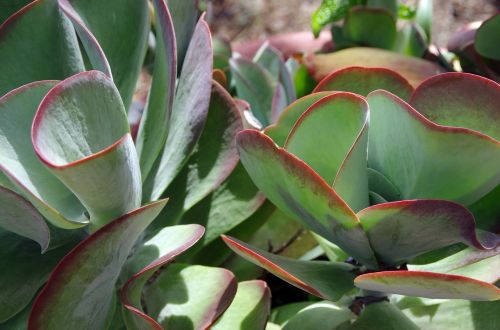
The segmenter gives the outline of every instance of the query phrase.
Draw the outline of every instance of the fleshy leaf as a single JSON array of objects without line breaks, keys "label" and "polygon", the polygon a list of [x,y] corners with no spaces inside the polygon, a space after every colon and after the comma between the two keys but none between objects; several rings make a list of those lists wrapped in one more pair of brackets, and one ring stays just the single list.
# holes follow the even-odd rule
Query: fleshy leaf
[{"label": "fleshy leaf", "polygon": [[330,23],[343,19],[351,7],[362,3],[362,0],[323,0],[319,8],[312,14],[311,21],[311,25],[313,33],[316,39],[318,37],[323,27]]},{"label": "fleshy leaf", "polygon": [[177,65],[175,33],[171,17],[166,4],[164,0],[154,0],[156,23],[157,28],[154,69],[149,98],[141,119],[136,140],[136,145],[137,151],[140,156],[141,169],[143,178],[145,179],[164,145],[167,137],[170,117],[171,117],[174,98],[177,75]]},{"label": "fleshy leaf", "polygon": [[[368,184],[366,172],[367,164],[367,136],[366,132],[369,118],[368,106],[365,100],[359,96],[350,93],[340,92],[325,97],[314,104],[305,111],[296,123],[289,135],[284,148],[306,163],[327,182],[340,186],[340,190],[334,189],[339,195],[352,209],[356,211],[368,206]],[[317,145],[330,145],[333,141],[334,145],[327,153],[318,150]],[[362,140],[358,148],[358,140]],[[349,175],[346,171],[353,171]],[[341,174],[338,181],[335,179]]]},{"label": "fleshy leaf", "polygon": [[139,247],[134,255],[126,264],[126,269],[137,272],[125,283],[121,291],[120,300],[124,307],[123,314],[127,328],[136,329],[159,328],[159,325],[147,315],[143,311],[141,305],[141,296],[144,285],[158,269],[189,248],[203,235],[204,229],[197,224],[167,227],[163,229],[154,236]]},{"label": "fleshy leaf", "polygon": [[318,261],[304,261],[287,258],[272,254],[248,245],[236,239],[226,236],[221,237],[232,250],[247,260],[258,265],[289,283],[309,293],[321,298],[335,301],[339,299],[347,292],[353,288],[354,267],[346,263],[342,263]]},{"label": "fleshy leaf", "polygon": [[0,227],[16,234],[33,240],[39,244],[43,252],[48,248],[50,237],[49,229],[43,218],[33,206],[21,196],[10,190],[0,187],[0,204],[2,207],[2,212],[0,215]]},{"label": "fleshy leaf", "polygon": [[169,11],[172,17],[175,32],[177,47],[177,52],[178,64],[179,70],[182,65],[187,54],[190,42],[196,28],[197,21],[200,15],[200,11],[198,7],[200,1],[190,0],[187,1],[169,0],[167,2]]},{"label": "fleshy leaf", "polygon": [[433,9],[433,0],[419,0],[416,12],[415,20],[418,24],[424,30],[426,35],[429,41],[431,38],[432,25]]},{"label": "fleshy leaf", "polygon": [[491,284],[461,276],[428,272],[410,271],[384,271],[376,273],[370,273],[358,276],[355,280],[355,285],[361,289],[406,295],[438,299],[464,299],[476,301],[491,301],[500,299],[500,289]]},{"label": "fleshy leaf", "polygon": [[414,89],[405,78],[396,72],[385,68],[367,67],[357,67],[355,66],[337,70],[326,77],[315,87],[314,92],[327,91],[342,91],[355,93],[366,97],[369,93],[378,89],[384,89],[407,101]]},{"label": "fleshy leaf", "polygon": [[74,192],[86,207],[90,215],[91,226],[93,230],[122,215],[138,207],[141,201],[141,180],[137,154],[129,130],[127,118],[119,93],[109,78],[99,71],[89,71],[71,77],[63,81],[50,90],[40,105],[33,122],[32,139],[35,152],[50,170]]},{"label": "fleshy leaf", "polygon": [[419,328],[395,306],[388,302],[383,301],[366,305],[358,319],[349,327],[346,329],[353,330],[397,330],[401,329],[410,330],[418,330]]},{"label": "fleshy leaf", "polygon": [[147,226],[154,220],[166,203],[165,199],[130,212],[101,228],[83,241],[68,254],[63,259],[53,271],[46,285],[35,302],[29,319],[29,328],[44,329],[71,328],[81,328],[96,329],[103,328],[112,304],[113,291],[120,271],[136,241]]},{"label": "fleshy leaf", "polygon": [[[469,205],[481,198],[500,183],[500,173],[497,166],[500,161],[500,143],[492,138],[468,129],[443,126],[432,123],[399,98],[385,91],[374,91],[368,97],[371,115],[369,137],[369,166],[384,175],[400,190],[402,199],[413,199],[418,198],[451,200],[465,205]],[[469,171],[474,168],[474,175]]]},{"label": "fleshy leaf", "polygon": [[270,303],[271,293],[265,281],[255,280],[253,281],[240,282],[235,296],[230,306],[211,328],[214,330],[237,329],[264,329],[265,327],[270,310]]},{"label": "fleshy leaf", "polygon": [[345,38],[358,44],[367,46],[387,49],[391,49],[394,43],[396,36],[396,24],[395,19],[391,13],[384,9],[378,8],[370,8],[359,6],[351,9],[346,17],[343,27],[343,34]]},{"label": "fleshy leaf", "polygon": [[212,82],[212,50],[209,27],[202,16],[199,20],[185,58],[176,91],[172,113],[170,120],[167,139],[162,152],[145,182],[145,200],[155,200],[159,198],[188,160],[194,149],[203,129],[208,111]]},{"label": "fleshy leaf", "polygon": [[267,127],[264,131],[265,134],[272,138],[277,145],[282,146],[284,145],[289,134],[296,122],[307,109],[319,100],[327,95],[332,94],[327,92],[319,92],[321,93],[316,93],[305,96],[297,100],[284,109],[275,123]]},{"label": "fleshy leaf", "polygon": [[47,252],[41,255],[39,246],[33,241],[18,236],[12,233],[7,232],[0,228],[0,257],[2,270],[0,273],[0,328],[2,328],[2,323],[21,311],[34,297],[37,292],[49,276],[53,268],[62,257],[68,252],[72,245],[70,244]]},{"label": "fleshy leaf", "polygon": [[345,307],[339,307],[338,305],[328,301],[323,301],[321,302],[317,302],[301,309],[283,325],[283,330],[305,330],[328,329],[335,329],[343,323],[351,320],[355,316],[350,310]]},{"label": "fleshy leaf", "polygon": [[56,83],[52,81],[43,81],[29,84],[12,91],[0,99],[0,168],[5,173],[18,189],[38,210],[45,218],[57,227],[69,229],[85,226],[89,221],[83,217],[84,210],[83,206],[70,190],[52,174],[46,168],[37,157],[33,149],[30,133],[33,119],[39,104],[43,97]]},{"label": "fleshy leaf", "polygon": [[409,103],[418,111],[427,118],[433,122],[442,125],[470,128],[500,140],[500,128],[498,124],[500,120],[500,85],[494,81],[475,75],[463,73],[445,73],[429,78],[417,87],[411,97]]},{"label": "fleshy leaf", "polygon": [[365,209],[357,214],[368,236],[371,245],[379,260],[390,265],[398,265],[422,253],[461,242],[477,249],[492,249],[500,244],[500,237],[492,233],[485,232],[480,237],[476,236],[474,218],[467,209],[460,205],[452,202],[441,200],[412,200],[380,204]]},{"label": "fleshy leaf", "polygon": [[235,84],[238,97],[248,101],[250,104],[251,110],[253,114],[263,126],[268,126],[271,121],[271,112],[274,94],[276,89],[276,82],[271,74],[255,63],[243,58],[232,58],[230,62],[231,73]]},{"label": "fleshy leaf", "polygon": [[194,265],[171,264],[164,270],[157,277],[144,291],[144,302],[149,314],[155,319],[166,329],[206,329],[228,308],[237,291],[237,285],[234,275],[226,269]]},{"label": "fleshy leaf", "polygon": [[496,60],[500,60],[500,47],[497,39],[500,28],[500,13],[496,13],[495,15],[483,22],[476,32],[474,46],[476,51],[483,56],[492,59]]},{"label": "fleshy leaf", "polygon": [[[2,46],[0,50],[0,71],[3,77],[0,81],[0,96],[19,86],[39,80],[54,79],[62,79],[84,70],[83,62],[75,32],[71,23],[59,9],[57,0],[40,0],[32,2],[8,18],[0,27],[0,42]],[[38,26],[34,30],[33,26]]]},{"label": "fleshy leaf", "polygon": [[31,0],[10,0],[8,1],[3,1],[1,4],[2,11],[1,9],[0,14],[0,25],[10,16],[17,12],[17,11],[22,9],[23,7],[31,2]]},{"label": "fleshy leaf", "polygon": [[293,217],[309,229],[338,245],[356,259],[371,268],[377,268],[377,263],[369,245],[367,237],[354,213],[326,182],[305,163],[283,149],[277,147],[269,137],[257,131],[247,130],[238,134],[238,144],[241,160],[253,181],[266,196],[271,201],[286,214]]},{"label": "fleshy leaf", "polygon": [[316,81],[320,81],[333,71],[349,67],[362,65],[366,67],[376,67],[389,69],[397,72],[407,80],[414,87],[418,86],[421,82],[431,76],[444,72],[442,68],[436,64],[422,59],[403,55],[390,51],[381,49],[361,47],[354,47],[327,54],[320,54],[312,55],[308,60],[308,66]]}]

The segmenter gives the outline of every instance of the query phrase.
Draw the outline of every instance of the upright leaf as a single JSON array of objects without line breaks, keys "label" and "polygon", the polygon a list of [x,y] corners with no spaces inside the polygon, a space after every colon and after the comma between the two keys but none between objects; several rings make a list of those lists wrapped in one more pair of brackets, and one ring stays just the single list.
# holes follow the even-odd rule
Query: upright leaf
[{"label": "upright leaf", "polygon": [[495,36],[497,35],[500,28],[500,14],[496,13],[495,15],[483,22],[476,32],[475,39],[474,47],[477,52],[483,56],[490,59],[496,60],[500,60],[500,46],[499,46]]}]

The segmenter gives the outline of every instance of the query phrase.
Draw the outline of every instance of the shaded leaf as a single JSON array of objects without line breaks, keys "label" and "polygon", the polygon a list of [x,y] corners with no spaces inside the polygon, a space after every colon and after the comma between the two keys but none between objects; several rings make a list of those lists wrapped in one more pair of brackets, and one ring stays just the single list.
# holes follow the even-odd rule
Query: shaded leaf
[{"label": "shaded leaf", "polygon": [[419,0],[415,16],[415,20],[418,25],[422,27],[428,39],[430,42],[432,29],[433,7],[433,0]]},{"label": "shaded leaf", "polygon": [[353,330],[398,330],[402,329],[409,330],[417,330],[420,328],[415,324],[396,307],[388,302],[380,302],[369,304],[365,307],[357,320],[349,327],[346,329]]},{"label": "shaded leaf", "polygon": [[391,13],[384,9],[378,8],[370,8],[359,6],[351,9],[346,17],[343,27],[343,34],[345,38],[363,46],[391,49],[396,39],[396,23],[395,19]]},{"label": "shaded leaf", "polygon": [[483,56],[492,59],[496,60],[500,60],[500,47],[497,41],[497,35],[500,28],[500,14],[496,13],[495,15],[484,21],[478,29],[475,38],[474,47],[477,52]]}]

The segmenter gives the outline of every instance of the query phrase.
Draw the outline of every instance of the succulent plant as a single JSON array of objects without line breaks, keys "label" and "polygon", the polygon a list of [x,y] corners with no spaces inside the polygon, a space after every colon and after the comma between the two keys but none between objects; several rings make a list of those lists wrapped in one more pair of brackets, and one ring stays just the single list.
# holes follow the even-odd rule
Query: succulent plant
[{"label": "succulent plant", "polygon": [[[240,132],[237,138],[241,161],[255,183],[278,208],[315,234],[329,261],[296,260],[275,255],[228,236],[222,236],[227,245],[238,254],[304,291],[333,303],[291,306],[273,326],[294,329],[289,322],[302,325],[301,329],[333,328],[346,329],[411,329],[419,326],[425,329],[448,328],[457,320],[476,329],[474,309],[477,305],[464,301],[445,302],[438,299],[461,299],[473,301],[494,301],[500,299],[500,289],[494,284],[499,278],[499,236],[493,232],[499,230],[500,136],[499,125],[500,85],[486,78],[462,73],[446,73],[429,78],[415,89],[400,75],[387,69],[354,67],[333,72],[319,84],[313,93],[296,101],[283,112],[277,122],[263,131],[247,130]],[[482,303],[481,308],[493,318],[498,318],[498,301]]]},{"label": "succulent plant", "polygon": [[[142,329],[167,327],[174,329],[232,328],[248,322],[256,329],[263,328],[269,307],[269,292],[264,281],[237,282],[232,272],[219,268],[178,263],[164,266],[190,247],[189,256],[182,256],[187,263],[223,233],[235,228],[259,209],[264,200],[239,164],[234,135],[243,128],[236,104],[227,91],[212,79],[212,49],[210,31],[195,1],[152,1],[154,24],[151,28],[149,1],[119,1],[39,0],[14,2],[1,17],[0,36],[0,159],[0,226],[2,271],[0,275],[0,328],[58,329],[62,328],[83,329],[123,328]],[[132,111],[142,100],[134,100],[134,92],[152,30],[157,38],[150,50],[154,55],[153,77],[143,113],[134,119]]]}]

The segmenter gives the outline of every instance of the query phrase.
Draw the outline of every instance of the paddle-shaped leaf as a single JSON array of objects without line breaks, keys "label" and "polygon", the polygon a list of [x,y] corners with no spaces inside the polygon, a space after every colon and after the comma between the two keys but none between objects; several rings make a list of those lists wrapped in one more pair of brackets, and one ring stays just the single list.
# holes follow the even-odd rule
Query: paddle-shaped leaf
[{"label": "paddle-shaped leaf", "polygon": [[3,1],[1,4],[2,9],[0,13],[0,25],[10,16],[31,2],[30,0],[11,0],[7,1]]},{"label": "paddle-shaped leaf", "polygon": [[282,330],[304,330],[327,329],[335,329],[343,323],[351,320],[355,315],[350,310],[345,307],[341,307],[334,303],[326,301],[314,303],[301,309],[288,320],[284,324]]},{"label": "paddle-shaped leaf", "polygon": [[[481,198],[500,183],[500,172],[497,167],[500,160],[500,142],[477,132],[464,128],[457,128],[437,125],[425,118],[409,105],[397,97],[385,91],[374,91],[368,97],[371,114],[369,137],[369,166],[382,174],[400,190],[403,199],[423,198],[430,199],[445,199],[469,205]],[[470,169],[474,169],[474,175],[471,175]]]},{"label": "paddle-shaped leaf", "polygon": [[182,168],[192,153],[201,134],[207,117],[212,83],[212,61],[213,57],[209,27],[202,16],[197,25],[184,61],[175,96],[173,110],[170,120],[167,138],[163,152],[157,160],[145,183],[145,194],[144,199],[154,200],[158,199]]},{"label": "paddle-shaped leaf", "polygon": [[44,164],[78,196],[89,212],[92,231],[113,219],[139,207],[141,199],[141,180],[137,154],[129,130],[127,118],[119,93],[109,78],[99,71],[89,71],[71,77],[58,84],[45,96],[35,116],[32,131],[32,140],[35,151]]},{"label": "paddle-shaped leaf", "polygon": [[194,265],[170,264],[144,291],[144,302],[149,314],[155,319],[166,329],[207,329],[229,306],[237,291],[237,283],[233,274],[225,269]]},{"label": "paddle-shaped leaf", "polygon": [[177,46],[177,56],[179,69],[183,64],[184,60],[187,55],[189,44],[196,28],[197,21],[201,13],[199,9],[199,2],[195,0],[180,1],[174,0],[167,0],[168,8],[172,16]]},{"label": "paddle-shaped leaf", "polygon": [[491,301],[500,299],[500,289],[491,284],[461,276],[428,272],[410,271],[383,271],[385,272],[371,273],[358,276],[354,281],[356,286],[362,289],[413,296],[417,296],[438,299],[466,299],[476,301]]},{"label": "paddle-shaped leaf", "polygon": [[[368,106],[364,99],[351,93],[340,92],[322,98],[303,113],[289,134],[284,148],[306,163],[327,182],[334,183],[342,166],[345,174],[342,178],[343,183],[337,183],[341,189],[337,193],[354,210],[359,210],[369,205],[368,200],[368,181],[366,173],[367,163],[367,136],[366,132],[369,117]],[[328,145],[334,143],[327,153],[316,147],[319,145]],[[348,177],[346,171],[353,172]]]},{"label": "paddle-shaped leaf", "polygon": [[33,150],[30,133],[33,119],[39,104],[43,97],[57,83],[52,81],[43,81],[29,84],[12,91],[0,99],[0,168],[9,178],[26,198],[31,202],[46,219],[56,226],[68,229],[81,227],[87,224],[88,220],[83,217],[84,209],[80,202],[69,189],[52,174],[48,170],[40,161]]},{"label": "paddle-shaped leaf", "polygon": [[291,284],[309,293],[324,299],[335,301],[341,298],[343,294],[349,291],[353,288],[354,266],[344,263],[317,261],[302,261],[278,256],[250,246],[236,239],[223,235],[222,238],[231,249],[238,254],[249,261],[256,264]]},{"label": "paddle-shaped leaf", "polygon": [[500,120],[500,85],[494,81],[475,75],[463,73],[453,73],[452,72],[442,74],[429,78],[416,88],[409,102],[413,107],[427,118],[433,122],[442,125],[470,128],[500,140],[500,128],[498,124]]},{"label": "paddle-shaped leaf", "polygon": [[171,17],[164,0],[154,0],[156,23],[157,28],[156,37],[155,60],[152,83],[147,104],[142,116],[136,140],[136,145],[140,160],[142,175],[145,180],[150,170],[163,147],[167,137],[169,122],[172,111],[177,75],[177,64],[176,43],[174,29]]},{"label": "paddle-shaped leaf", "polygon": [[485,231],[480,237],[476,236],[474,217],[467,209],[460,205],[452,202],[441,200],[411,200],[380,204],[367,208],[357,214],[368,236],[371,245],[378,259],[387,264],[392,265],[400,264],[422,253],[461,242],[477,249],[492,249],[500,244],[500,236]]},{"label": "paddle-shaped leaf", "polygon": [[383,301],[366,305],[362,311],[359,317],[348,329],[351,330],[397,330],[401,329],[410,330],[418,330],[419,328],[395,306],[388,302]]},{"label": "paddle-shaped leaf", "polygon": [[343,35],[346,39],[361,45],[380,48],[391,49],[394,43],[396,36],[396,23],[392,14],[385,9],[377,8],[370,8],[359,6],[351,9],[346,17],[343,27]]},{"label": "paddle-shaped leaf", "polygon": [[166,203],[166,200],[161,200],[133,211],[117,219],[103,227],[84,240],[68,254],[64,258],[53,271],[46,285],[35,302],[30,316],[29,329],[79,328],[96,329],[103,328],[111,308],[114,289],[119,273],[136,241],[148,225],[154,220]]},{"label": "paddle-shaped leaf", "polygon": [[366,97],[369,93],[378,89],[383,89],[392,93],[407,101],[413,91],[413,88],[406,79],[397,72],[384,68],[375,68],[354,66],[338,70],[333,72],[322,80],[316,87],[313,92],[328,91],[342,91],[355,93]]},{"label": "paddle-shaped leaf", "polygon": [[49,229],[44,219],[32,205],[21,196],[10,190],[0,187],[0,205],[2,205],[2,211],[0,215],[0,227],[16,234],[33,240],[39,244],[43,252],[48,248],[50,237]]},{"label": "paddle-shaped leaf", "polygon": [[[0,71],[3,77],[0,81],[0,96],[19,86],[39,80],[54,79],[62,79],[84,70],[83,62],[75,32],[71,23],[59,9],[57,0],[35,0],[11,16],[0,27],[0,42],[2,46],[0,50]],[[38,26],[34,30],[33,26]]]},{"label": "paddle-shaped leaf", "polygon": [[495,38],[497,34],[500,27],[500,14],[496,13],[495,15],[483,22],[476,32],[474,47],[477,52],[483,56],[492,59],[496,60],[500,60],[500,48]]},{"label": "paddle-shaped leaf", "polygon": [[264,281],[254,280],[254,281],[239,282],[236,294],[230,306],[211,328],[214,330],[239,329],[264,329],[265,327],[270,310],[270,303],[271,293],[267,285]]},{"label": "paddle-shaped leaf", "polygon": [[86,41],[91,33],[104,52],[105,56],[109,62],[114,82],[119,91],[126,109],[130,106],[145,54],[148,35],[150,31],[149,10],[147,1],[125,0],[109,0],[105,1],[95,0],[59,0],[61,7],[72,20],[92,64],[93,69],[101,70],[99,61],[95,65],[93,60],[96,56],[95,44]]},{"label": "paddle-shaped leaf", "polygon": [[129,272],[136,272],[125,284],[121,290],[120,299],[124,307],[123,312],[123,316],[128,328],[135,329],[160,328],[158,324],[143,312],[141,305],[141,296],[144,285],[157,270],[163,265],[171,261],[177,256],[193,245],[203,235],[204,229],[198,225],[187,225],[167,227],[163,229],[154,236],[139,247],[134,255],[127,263],[125,267]]},{"label": "paddle-shaped leaf", "polygon": [[368,242],[367,237],[354,213],[326,182],[305,163],[285,150],[277,147],[269,137],[257,131],[247,130],[238,134],[238,145],[242,162],[257,187],[277,206],[284,212],[297,220],[306,227],[334,243],[338,245],[356,259],[371,268],[377,268],[377,263]]}]

